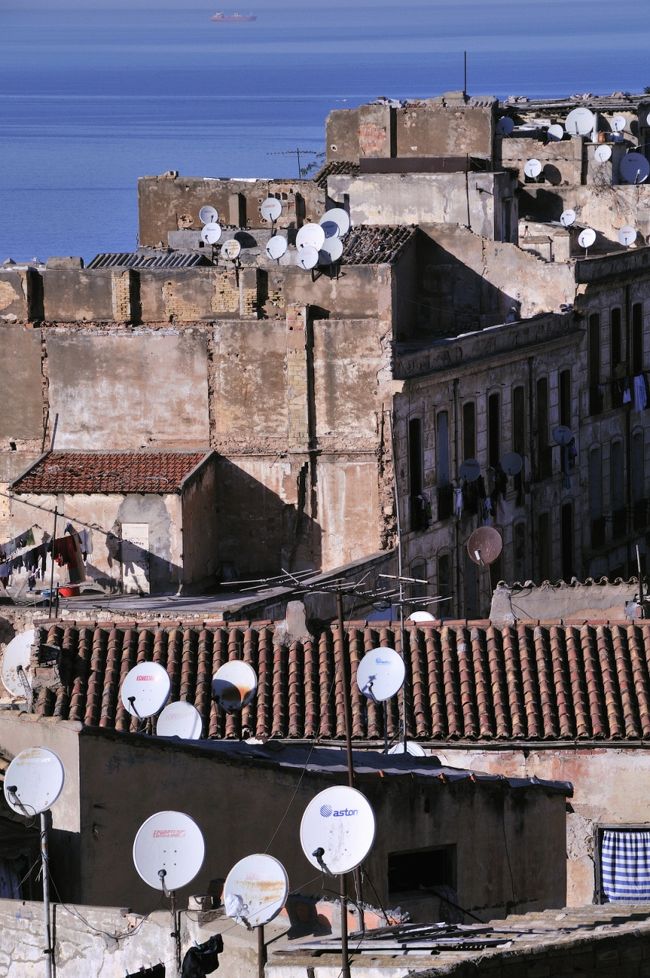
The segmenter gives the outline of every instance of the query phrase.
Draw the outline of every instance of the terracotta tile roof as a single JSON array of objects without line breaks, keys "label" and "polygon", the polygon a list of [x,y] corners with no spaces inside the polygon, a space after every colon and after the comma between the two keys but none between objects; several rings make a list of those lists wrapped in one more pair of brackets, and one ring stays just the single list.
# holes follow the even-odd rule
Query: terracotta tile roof
[{"label": "terracotta tile roof", "polygon": [[87,269],[111,268],[156,269],[160,270],[197,267],[211,263],[201,254],[194,252],[185,253],[176,251],[171,252],[151,251],[126,253],[102,253],[95,256],[87,265]]},{"label": "terracotta tile roof", "polygon": [[358,163],[347,161],[331,161],[323,166],[313,177],[314,182],[323,189],[327,189],[327,183],[328,177],[339,174],[348,175],[358,175],[360,171],[360,167]]},{"label": "terracotta tile roof", "polygon": [[382,264],[389,264],[394,262],[404,247],[417,233],[417,228],[413,226],[380,226],[360,225],[352,228],[344,240],[344,247],[342,262],[349,265]]},{"label": "terracotta tile roof", "polygon": [[[543,626],[529,623],[499,628],[484,622],[406,629],[406,716],[408,737],[431,741],[533,741],[650,739],[650,621],[627,624],[592,623]],[[41,626],[41,640],[61,647],[60,684],[39,691],[36,702],[37,713],[120,730],[137,728],[119,701],[120,682],[137,661],[154,660],[164,665],[170,674],[172,699],[192,702],[204,718],[204,731],[211,738],[238,737],[242,731],[259,738],[343,739],[344,723],[340,678],[341,645],[337,628],[289,645],[274,641],[274,623],[160,625],[60,622]],[[399,630],[380,623],[348,626],[354,740],[359,743],[383,738],[382,708],[364,699],[354,681],[362,654],[380,644],[399,648]],[[232,658],[243,658],[257,670],[259,686],[255,700],[240,716],[222,714],[211,700],[211,677],[220,665]],[[400,732],[401,696],[388,702],[387,731],[394,740]]]},{"label": "terracotta tile roof", "polygon": [[210,453],[205,450],[197,452],[147,451],[130,452],[52,451],[43,456],[10,486],[14,493],[115,493],[137,492],[144,493],[177,492],[182,482]]}]

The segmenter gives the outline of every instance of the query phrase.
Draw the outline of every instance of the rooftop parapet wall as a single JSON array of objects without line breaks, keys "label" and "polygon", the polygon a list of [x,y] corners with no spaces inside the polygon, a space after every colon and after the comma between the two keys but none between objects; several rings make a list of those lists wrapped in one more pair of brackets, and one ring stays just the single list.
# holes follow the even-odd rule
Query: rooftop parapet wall
[{"label": "rooftop parapet wall", "polygon": [[261,203],[267,196],[276,196],[282,201],[283,211],[277,222],[278,229],[299,227],[306,221],[318,220],[325,209],[325,192],[311,180],[245,179],[216,179],[179,176],[174,172],[160,176],[144,176],[138,182],[139,242],[142,247],[167,247],[169,233],[181,230],[201,230],[199,211],[203,205],[213,206],[218,212],[221,225],[239,228],[269,227],[261,217],[259,209]]}]

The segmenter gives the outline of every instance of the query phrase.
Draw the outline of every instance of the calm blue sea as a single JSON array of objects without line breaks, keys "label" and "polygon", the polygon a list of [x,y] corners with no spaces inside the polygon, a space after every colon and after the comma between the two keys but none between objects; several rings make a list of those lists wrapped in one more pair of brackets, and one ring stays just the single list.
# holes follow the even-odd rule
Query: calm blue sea
[{"label": "calm blue sea", "polygon": [[138,176],[174,169],[192,176],[271,176],[296,174],[296,147],[303,149],[303,162],[323,149],[323,123],[330,109],[352,106],[380,95],[421,97],[463,87],[463,50],[468,51],[468,89],[471,94],[554,96],[582,92],[640,91],[650,80],[650,36],[638,0],[498,0],[324,0],[318,4],[293,0],[242,0],[238,9],[258,14],[255,23],[211,24],[212,0],[131,0],[60,2],[47,0],[0,0],[0,262],[9,256],[19,260],[56,255],[80,255],[87,259],[104,250],[129,250],[136,246]]}]

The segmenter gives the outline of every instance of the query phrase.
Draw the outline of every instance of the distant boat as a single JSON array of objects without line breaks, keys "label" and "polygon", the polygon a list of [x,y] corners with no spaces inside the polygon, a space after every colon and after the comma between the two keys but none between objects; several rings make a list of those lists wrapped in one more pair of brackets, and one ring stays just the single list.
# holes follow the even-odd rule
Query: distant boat
[{"label": "distant boat", "polygon": [[236,12],[229,14],[218,10],[210,19],[214,22],[249,22],[257,20],[257,16],[252,14],[244,14]]}]

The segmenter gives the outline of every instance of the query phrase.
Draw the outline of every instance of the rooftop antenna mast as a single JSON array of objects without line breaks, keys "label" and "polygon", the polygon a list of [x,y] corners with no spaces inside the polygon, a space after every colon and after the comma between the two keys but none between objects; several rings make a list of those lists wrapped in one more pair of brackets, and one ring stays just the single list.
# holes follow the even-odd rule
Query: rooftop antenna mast
[{"label": "rooftop antenna mast", "polygon": [[300,147],[296,147],[295,149],[283,151],[275,151],[268,154],[271,155],[295,156],[297,160],[298,179],[302,179],[306,174],[309,167],[306,167],[304,171],[301,162],[301,154],[315,157],[321,156],[321,152]]}]

